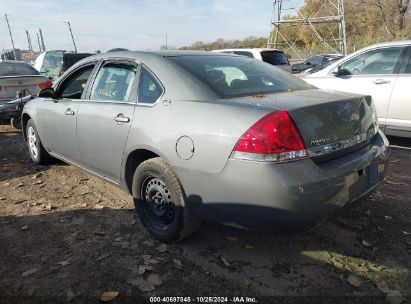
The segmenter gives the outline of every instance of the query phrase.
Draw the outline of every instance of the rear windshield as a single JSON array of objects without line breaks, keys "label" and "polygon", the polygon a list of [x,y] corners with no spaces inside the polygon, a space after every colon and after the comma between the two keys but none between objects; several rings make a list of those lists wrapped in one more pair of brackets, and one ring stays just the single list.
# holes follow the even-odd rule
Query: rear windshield
[{"label": "rear windshield", "polygon": [[281,92],[286,92],[309,89],[313,87],[302,80],[286,72],[272,66],[261,61],[239,56],[231,56],[206,55],[202,56],[185,56],[169,57],[170,60],[202,82],[214,92],[222,98],[226,98],[242,96],[250,96]]},{"label": "rear windshield", "polygon": [[262,52],[261,53],[262,59],[263,61],[273,65],[287,65],[289,64],[288,60],[286,56],[283,52],[277,51],[264,51]]},{"label": "rear windshield", "polygon": [[0,63],[0,76],[12,76],[31,75],[39,75],[39,72],[28,64],[24,63],[6,63],[2,62],[4,63]]}]

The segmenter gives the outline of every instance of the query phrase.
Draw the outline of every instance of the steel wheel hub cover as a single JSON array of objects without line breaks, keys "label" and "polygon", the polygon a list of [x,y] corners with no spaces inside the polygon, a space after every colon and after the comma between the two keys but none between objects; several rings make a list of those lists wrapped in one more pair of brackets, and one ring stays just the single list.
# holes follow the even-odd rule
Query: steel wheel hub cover
[{"label": "steel wheel hub cover", "polygon": [[175,212],[174,207],[175,207],[171,197],[171,194],[166,185],[161,179],[157,178],[152,178],[147,184],[145,190],[145,199],[147,206],[148,211],[151,217],[155,220],[163,225],[167,225],[171,223],[174,218]]}]

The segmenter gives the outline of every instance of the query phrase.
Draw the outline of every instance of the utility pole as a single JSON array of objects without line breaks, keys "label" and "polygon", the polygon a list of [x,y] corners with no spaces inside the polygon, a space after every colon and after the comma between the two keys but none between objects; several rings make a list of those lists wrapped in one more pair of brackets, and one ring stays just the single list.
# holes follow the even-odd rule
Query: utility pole
[{"label": "utility pole", "polygon": [[28,43],[28,47],[29,51],[33,51],[32,43],[31,42],[31,38],[29,33],[27,29],[26,32],[26,34]]},{"label": "utility pole", "polygon": [[10,27],[9,22],[7,16],[7,14],[5,14],[6,24],[7,22],[9,32],[12,45],[14,57],[14,60],[17,60],[16,51],[14,45],[14,43]]},{"label": "utility pole", "polygon": [[345,56],[347,55],[346,33],[345,17],[344,4],[344,0],[339,0],[338,3],[338,10],[341,17],[341,20],[339,24],[339,35],[340,49],[341,53]]},{"label": "utility pole", "polygon": [[71,27],[70,22],[67,22],[71,36],[74,48],[75,53],[77,53],[77,49],[73,35]]},{"label": "utility pole", "polygon": [[167,51],[168,48],[168,35],[166,31],[165,40],[165,47]]},{"label": "utility pole", "polygon": [[40,38],[38,32],[35,34],[37,35],[37,39],[39,48],[39,52],[42,52],[42,46],[41,48]]},{"label": "utility pole", "polygon": [[42,47],[42,51],[46,51],[46,50],[43,37],[41,28],[39,28],[39,32],[41,45]]}]

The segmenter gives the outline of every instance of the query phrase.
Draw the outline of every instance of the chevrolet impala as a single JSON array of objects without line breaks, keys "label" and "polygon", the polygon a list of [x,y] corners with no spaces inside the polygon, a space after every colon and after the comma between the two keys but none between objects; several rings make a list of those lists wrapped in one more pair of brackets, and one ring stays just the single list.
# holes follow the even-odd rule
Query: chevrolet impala
[{"label": "chevrolet impala", "polygon": [[22,128],[33,163],[44,164],[53,157],[63,160],[122,188],[133,196],[136,211],[142,223],[154,238],[166,242],[182,239],[196,230],[203,218],[247,229],[280,231],[312,227],[372,193],[381,183],[385,173],[388,154],[388,141],[379,129],[375,108],[369,96],[323,90],[318,89],[282,70],[260,61],[241,56],[207,52],[174,51],[142,52],[119,51],[89,57],[75,64],[50,88],[42,91],[25,105],[22,116]]}]

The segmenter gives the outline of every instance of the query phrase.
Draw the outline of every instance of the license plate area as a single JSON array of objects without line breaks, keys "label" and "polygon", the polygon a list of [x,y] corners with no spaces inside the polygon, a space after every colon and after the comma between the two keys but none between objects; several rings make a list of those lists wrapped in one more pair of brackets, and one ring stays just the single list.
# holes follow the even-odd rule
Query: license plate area
[{"label": "license plate area", "polygon": [[354,181],[350,188],[350,198],[354,198],[360,195],[366,191],[369,188],[374,185],[378,182],[378,172],[377,167],[375,163],[371,163],[371,164],[367,166],[353,172],[353,179]]}]

